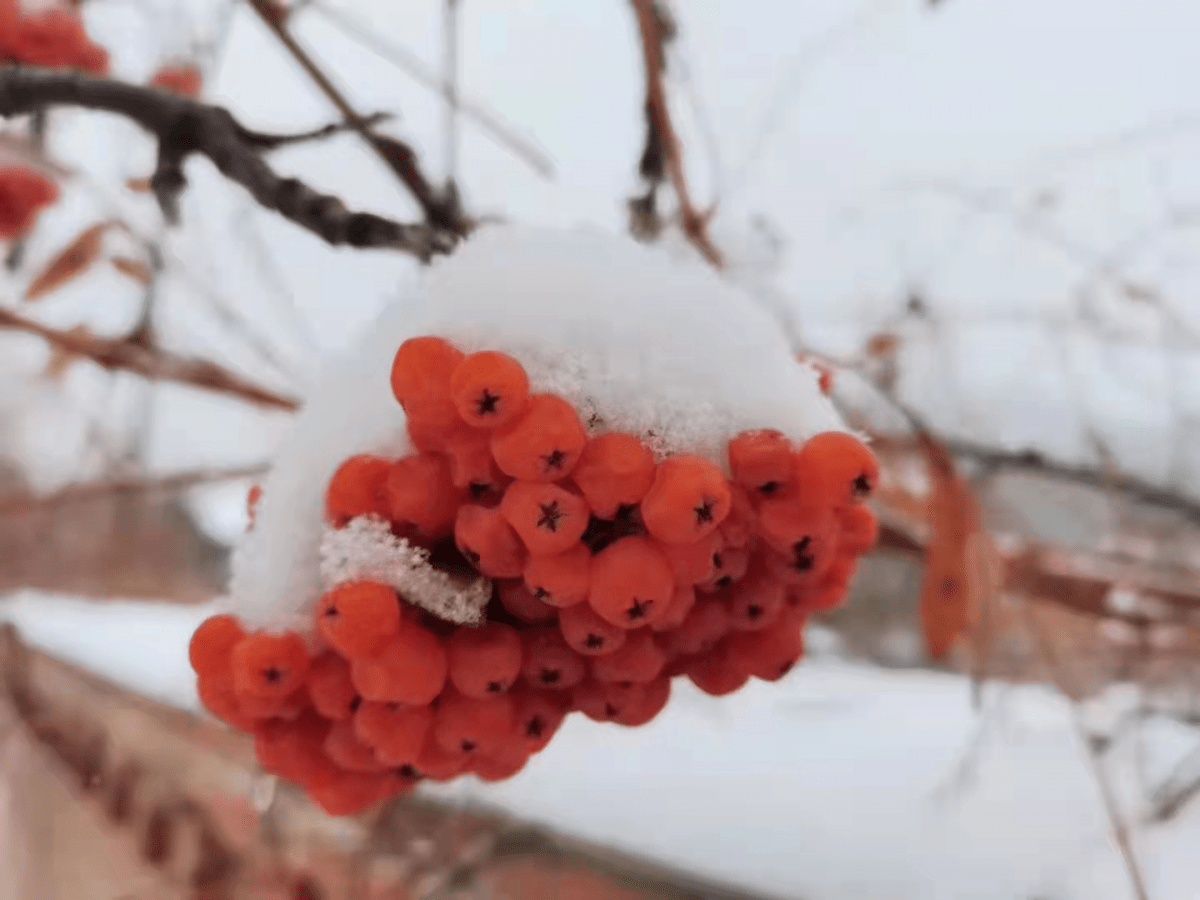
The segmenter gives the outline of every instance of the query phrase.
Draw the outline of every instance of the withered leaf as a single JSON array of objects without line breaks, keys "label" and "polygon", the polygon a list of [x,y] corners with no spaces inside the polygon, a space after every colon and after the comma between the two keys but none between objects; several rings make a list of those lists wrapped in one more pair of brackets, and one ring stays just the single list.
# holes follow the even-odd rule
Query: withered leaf
[{"label": "withered leaf", "polygon": [[44,269],[35,277],[25,291],[24,298],[27,302],[35,301],[51,293],[85,272],[96,260],[100,255],[104,233],[111,227],[112,222],[100,222],[89,227],[78,235],[46,265]]}]

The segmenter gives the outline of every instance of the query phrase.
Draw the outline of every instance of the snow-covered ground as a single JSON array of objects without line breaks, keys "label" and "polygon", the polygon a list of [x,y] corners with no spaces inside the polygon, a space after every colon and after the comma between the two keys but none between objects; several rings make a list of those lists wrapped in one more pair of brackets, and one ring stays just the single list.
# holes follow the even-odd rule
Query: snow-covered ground
[{"label": "snow-covered ground", "polygon": [[[487,786],[472,780],[440,788],[437,795],[500,804],[521,816],[780,897],[831,900],[1123,900],[1133,895],[1067,702],[1041,687],[988,691],[982,714],[971,710],[969,685],[959,677],[921,672],[882,671],[841,662],[821,652],[778,685],[755,683],[732,698],[714,699],[680,685],[666,711],[647,728],[623,729],[574,717],[523,773],[507,783]],[[184,650],[188,635],[209,609],[117,603],[106,604],[26,593],[0,603],[0,618],[16,623],[28,640],[116,681],[184,708],[198,708]],[[1135,848],[1153,900],[1195,900],[1200,882],[1194,855],[1200,836],[1200,806],[1185,810],[1167,827],[1142,825],[1146,793],[1196,744],[1196,735],[1181,726],[1151,721],[1116,743],[1104,760],[1133,828]]]}]

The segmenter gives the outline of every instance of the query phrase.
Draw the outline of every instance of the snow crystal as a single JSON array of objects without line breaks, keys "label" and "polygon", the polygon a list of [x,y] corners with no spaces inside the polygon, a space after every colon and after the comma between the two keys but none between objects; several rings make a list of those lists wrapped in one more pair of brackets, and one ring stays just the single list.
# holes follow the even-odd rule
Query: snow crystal
[{"label": "snow crystal", "polygon": [[256,529],[245,538],[235,556],[231,590],[240,612],[249,622],[268,625],[312,608],[320,593],[319,551],[323,535],[322,508],[324,487],[340,462],[354,453],[373,452],[396,457],[410,452],[402,411],[391,394],[389,376],[395,349],[408,337],[437,333],[467,351],[486,348],[507,351],[527,367],[533,391],[558,393],[572,403],[593,431],[622,430],[640,434],[660,453],[695,451],[724,464],[723,446],[737,431],[771,427],[801,441],[818,432],[845,428],[808,366],[798,365],[778,324],[755,298],[702,263],[676,259],[627,238],[503,225],[486,228],[469,239],[455,255],[435,262],[416,285],[388,306],[365,335],[327,368],[265,483]]},{"label": "snow crystal", "polygon": [[493,588],[489,579],[478,577],[466,582],[430,566],[428,551],[392,534],[389,523],[374,517],[356,517],[343,528],[326,528],[320,548],[320,570],[322,585],[325,590],[351,580],[366,579],[393,586],[410,602],[445,620],[470,625],[482,623],[484,610],[491,597]]}]

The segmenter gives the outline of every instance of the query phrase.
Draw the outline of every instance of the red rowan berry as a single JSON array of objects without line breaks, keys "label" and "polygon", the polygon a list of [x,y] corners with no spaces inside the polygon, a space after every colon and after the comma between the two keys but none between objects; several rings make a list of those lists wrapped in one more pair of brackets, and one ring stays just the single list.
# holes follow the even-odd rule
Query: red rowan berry
[{"label": "red rowan berry", "polygon": [[674,590],[674,578],[670,565],[661,550],[649,539],[637,536],[624,538],[605,548],[593,558],[588,601],[597,614],[611,623],[624,628],[633,628],[652,624],[665,612]]},{"label": "red rowan berry", "polygon": [[190,640],[188,650],[189,662],[193,671],[215,683],[219,681],[229,683],[232,677],[231,658],[233,648],[247,635],[236,618],[229,614],[220,614],[208,618],[197,627]]},{"label": "red rowan berry", "polygon": [[735,482],[759,496],[766,497],[789,492],[794,487],[793,444],[778,430],[743,431],[728,443],[728,452],[730,469]]},{"label": "red rowan berry", "polygon": [[446,642],[449,663],[448,676],[451,683],[464,696],[478,698],[507,691],[520,675],[523,659],[523,649],[520,635],[515,629],[501,623],[489,622],[477,627],[459,627],[449,637]]},{"label": "red rowan berry", "polygon": [[562,609],[559,613],[559,627],[566,642],[575,652],[588,656],[598,656],[615,651],[625,641],[625,630],[600,617],[589,604],[584,603]]},{"label": "red rowan berry", "polygon": [[525,647],[522,674],[524,681],[532,687],[554,690],[561,690],[573,687],[583,679],[587,670],[585,662],[567,643],[559,629],[551,626],[528,631],[523,634]]},{"label": "red rowan berry", "polygon": [[243,714],[255,719],[277,718],[284,719],[293,719],[310,708],[311,704],[305,688],[301,687],[286,696],[269,698],[256,697],[243,694],[238,697],[239,708]]},{"label": "red rowan berry", "polygon": [[352,658],[367,658],[379,654],[399,629],[401,618],[400,602],[394,589],[387,585],[371,581],[362,580],[343,583],[326,592],[318,601],[315,617],[315,625],[320,636],[344,656]]},{"label": "red rowan berry", "polygon": [[493,509],[471,504],[465,504],[458,509],[454,530],[456,546],[470,564],[488,578],[517,578],[523,574],[527,553],[519,538],[497,508]]},{"label": "red rowan berry", "polygon": [[364,702],[358,709],[353,718],[353,728],[358,739],[375,750],[378,758],[393,767],[416,763],[424,747],[431,730],[434,712],[429,705],[408,705],[400,703]]},{"label": "red rowan berry", "polygon": [[383,772],[389,767],[377,759],[373,748],[362,741],[356,733],[354,721],[348,718],[332,722],[322,748],[331,761],[344,770],[359,772]]},{"label": "red rowan berry", "polygon": [[588,525],[590,514],[586,501],[581,497],[555,484],[518,480],[510,485],[505,492],[499,508],[506,520],[518,534],[531,554],[542,555],[561,553],[578,544]]},{"label": "red rowan berry", "polygon": [[736,484],[731,484],[731,511],[718,530],[725,546],[735,548],[744,548],[750,544],[759,527],[757,513],[750,496],[746,489]]},{"label": "red rowan berry", "polygon": [[591,576],[592,556],[586,545],[577,542],[572,548],[557,554],[531,556],[526,564],[524,576],[525,583],[534,598],[539,601],[560,608],[583,602],[587,598]]},{"label": "red rowan berry", "polygon": [[696,589],[689,585],[677,585],[668,605],[667,610],[660,619],[656,621],[650,626],[653,631],[661,633],[670,632],[682,624],[696,603]]},{"label": "red rowan berry", "polygon": [[472,426],[487,428],[500,427],[512,421],[524,411],[529,396],[529,380],[522,365],[513,357],[497,351],[481,351],[467,356],[455,367],[450,384],[451,396],[461,418]]},{"label": "red rowan berry", "polygon": [[628,633],[622,646],[612,653],[595,658],[591,663],[591,674],[598,682],[648,682],[658,677],[666,663],[666,655],[655,642],[649,629],[639,629]]},{"label": "red rowan berry", "polygon": [[832,560],[837,536],[835,519],[831,509],[819,501],[792,497],[764,501],[760,506],[761,532],[767,543],[779,554],[772,563],[786,582],[794,584],[807,583],[818,579]]},{"label": "red rowan berry", "polygon": [[440,693],[445,683],[448,665],[446,651],[437,636],[420,625],[406,622],[377,657],[353,660],[351,666],[351,679],[363,699],[384,702],[396,702],[417,705],[427,704]]},{"label": "red rowan berry", "polygon": [[18,237],[32,227],[42,208],[55,202],[59,196],[57,184],[36,170],[23,167],[0,167],[0,240],[8,240]]},{"label": "red rowan berry", "polygon": [[785,605],[785,586],[760,564],[753,567],[743,579],[728,589],[726,595],[733,630],[754,631],[765,627],[774,622]]},{"label": "red rowan berry", "polygon": [[524,583],[515,581],[502,581],[497,584],[497,593],[501,604],[506,611],[519,620],[528,624],[537,624],[553,621],[557,616],[557,610],[542,600],[536,598]]},{"label": "red rowan berry", "polygon": [[731,664],[735,669],[747,671],[753,676],[766,681],[777,681],[789,672],[803,654],[803,614],[789,608],[769,627],[758,631],[733,634],[728,639],[726,650]]},{"label": "red rowan berry", "polygon": [[506,694],[498,694],[483,698],[468,698],[456,692],[448,692],[440,698],[433,722],[433,737],[442,749],[451,753],[457,752],[469,756],[484,756],[500,751],[515,733],[515,705],[512,697]]},{"label": "red rowan berry", "polygon": [[573,695],[574,706],[586,716],[594,721],[602,722],[617,721],[629,711],[635,709],[644,698],[647,691],[646,684],[604,682],[588,679],[575,688]]},{"label": "red rowan berry", "polygon": [[831,431],[818,434],[808,440],[798,452],[795,463],[802,484],[819,491],[833,503],[839,506],[866,498],[876,487],[879,477],[879,465],[875,455],[860,441],[848,433]]},{"label": "red rowan berry", "polygon": [[443,449],[451,465],[451,480],[454,487],[465,492],[472,501],[482,505],[494,505],[502,496],[512,479],[502,473],[495,464],[486,432],[479,432],[462,440],[451,443]]},{"label": "red rowan berry", "polygon": [[260,764],[271,773],[290,781],[302,783],[312,780],[314,775],[329,771],[330,764],[323,751],[323,745],[330,726],[329,722],[310,710],[293,720],[271,719],[258,723],[254,730],[254,749]]},{"label": "red rowan berry", "polygon": [[699,456],[680,454],[668,458],[658,465],[653,483],[640,504],[643,521],[649,534],[665,543],[684,544],[693,543],[716,530],[730,512],[732,500],[730,487],[719,467]]},{"label": "red rowan berry", "polygon": [[430,336],[410,338],[402,343],[394,358],[391,373],[391,384],[394,395],[410,419],[432,428],[453,427],[460,421],[451,396],[450,383],[454,369],[465,358],[463,353],[441,338]]},{"label": "red rowan berry", "polygon": [[671,686],[669,677],[661,676],[641,686],[642,690],[634,694],[613,719],[618,724],[633,727],[645,725],[655,718],[666,706],[670,696]]},{"label": "red rowan berry", "polygon": [[515,708],[516,736],[527,753],[538,753],[548,745],[566,717],[570,705],[566,693],[560,692],[523,688],[513,693]]},{"label": "red rowan berry", "polygon": [[601,519],[612,519],[621,506],[638,504],[644,497],[653,482],[656,468],[653,453],[645,444],[633,435],[622,433],[606,433],[590,439],[585,446],[571,474],[574,482],[582,492],[593,512]]},{"label": "red rowan berry", "polygon": [[107,73],[109,61],[107,52],[88,38],[81,20],[77,13],[64,7],[51,7],[43,9],[26,11],[17,21],[17,33],[14,40],[17,60],[25,65],[77,69],[98,75]]},{"label": "red rowan berry", "polygon": [[714,555],[715,573],[706,581],[696,586],[701,591],[710,592],[729,588],[744,576],[748,570],[751,555],[748,548],[727,546]]},{"label": "red rowan berry", "polygon": [[519,773],[529,760],[530,752],[518,738],[514,736],[487,755],[478,755],[472,761],[472,771],[480,779],[487,782],[497,782],[509,779]]},{"label": "red rowan berry", "polygon": [[751,674],[739,666],[739,660],[731,658],[724,645],[720,645],[711,652],[694,661],[687,671],[688,678],[701,690],[713,696],[722,696],[735,692],[745,685]]},{"label": "red rowan berry", "polygon": [[725,543],[719,531],[715,531],[690,544],[659,544],[659,548],[666,557],[672,569],[677,584],[694,585],[705,583],[720,577],[718,568]]},{"label": "red rowan berry", "polygon": [[250,487],[247,494],[246,502],[247,524],[247,531],[252,531],[256,524],[257,513],[258,507],[261,501],[263,491],[260,485],[255,484]]},{"label": "red rowan berry", "polygon": [[444,782],[452,780],[466,771],[470,758],[459,749],[448,751],[443,748],[433,739],[432,731],[420,753],[415,768],[419,775],[433,782]]},{"label": "red rowan berry", "polygon": [[732,617],[727,605],[714,597],[702,600],[698,600],[683,622],[672,632],[662,634],[660,638],[663,647],[671,656],[688,655],[706,652],[730,631],[732,624]]},{"label": "red rowan berry", "polygon": [[392,462],[384,457],[363,454],[350,457],[340,465],[331,478],[326,491],[325,514],[327,521],[337,527],[341,527],[355,517],[371,514],[387,519],[389,512],[389,506],[387,494],[387,481]]},{"label": "red rowan berry", "polygon": [[231,683],[228,679],[215,678],[201,674],[197,681],[197,694],[203,705],[210,713],[228,725],[240,731],[250,733],[256,726],[258,717],[247,714],[241,707]]},{"label": "red rowan berry", "polygon": [[286,697],[303,684],[310,661],[304,642],[298,635],[289,632],[281,634],[256,633],[248,636],[234,646],[231,655],[231,663],[234,688],[238,696],[274,700]]},{"label": "red rowan berry", "polygon": [[307,788],[308,796],[327,814],[333,816],[349,816],[365,811],[386,799],[393,791],[394,781],[384,774],[342,771],[336,771],[326,779]]},{"label": "red rowan berry", "polygon": [[875,514],[868,506],[861,504],[854,504],[840,509],[838,516],[840,527],[838,542],[838,551],[840,555],[861,555],[870,551],[875,545],[878,538],[879,529],[878,520]]},{"label": "red rowan berry", "polygon": [[536,394],[530,396],[525,410],[517,419],[494,431],[491,441],[492,454],[501,471],[515,478],[541,482],[557,481],[570,475],[586,443],[586,432],[576,412],[565,400],[550,394]]},{"label": "red rowan berry", "polygon": [[352,682],[348,663],[335,652],[326,652],[316,658],[309,667],[306,680],[307,691],[313,706],[323,717],[332,720],[348,719],[361,702],[357,691]]},{"label": "red rowan berry", "polygon": [[426,537],[436,540],[452,534],[456,513],[462,496],[452,483],[450,462],[444,456],[421,453],[402,458],[391,465],[386,483],[389,517],[396,521],[413,525]]}]

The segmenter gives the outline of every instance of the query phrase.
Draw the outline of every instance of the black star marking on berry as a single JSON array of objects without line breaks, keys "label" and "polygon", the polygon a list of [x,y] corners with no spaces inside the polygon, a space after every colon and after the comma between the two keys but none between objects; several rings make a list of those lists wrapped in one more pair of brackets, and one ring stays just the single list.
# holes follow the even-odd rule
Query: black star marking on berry
[{"label": "black star marking on berry", "polygon": [[479,499],[489,492],[492,488],[491,483],[479,482],[473,482],[469,484],[468,490],[472,499]]},{"label": "black star marking on berry", "polygon": [[653,605],[653,600],[647,600],[643,601],[635,598],[632,605],[627,609],[627,617],[631,620],[637,620],[645,617]]},{"label": "black star marking on berry", "polygon": [[605,717],[610,719],[615,717],[618,714],[619,710],[613,703],[606,703],[604,709]]},{"label": "black star marking on berry", "polygon": [[332,605],[327,607],[324,613],[324,617],[337,617],[339,614],[337,607]]},{"label": "black star marking on berry", "polygon": [[794,661],[790,661],[781,665],[778,671],[779,676],[781,677],[787,674],[794,666]]},{"label": "black star marking on berry", "polygon": [[463,555],[472,566],[477,566],[481,560],[480,554],[468,548],[460,548]]},{"label": "black star marking on berry", "polygon": [[600,635],[589,633],[585,641],[585,646],[589,649],[599,649],[604,645],[605,639]]},{"label": "black star marking on berry", "polygon": [[551,593],[543,587],[539,586],[534,589],[533,593],[534,599],[544,600],[550,597]]},{"label": "black star marking on berry", "polygon": [[551,502],[539,505],[540,512],[540,516],[536,524],[538,528],[545,528],[551,532],[556,532],[559,522],[565,515],[556,500]]},{"label": "black star marking on berry", "polygon": [[420,772],[415,767],[410,764],[406,764],[395,770],[395,773],[401,777],[408,779],[418,779],[422,777]]},{"label": "black star marking on berry", "polygon": [[487,415],[496,412],[499,403],[501,398],[484,388],[481,398],[477,401],[476,408],[478,415]]},{"label": "black star marking on berry", "polygon": [[278,668],[272,666],[264,670],[263,675],[267,682],[271,683],[275,683],[282,679],[284,672]]},{"label": "black star marking on berry", "polygon": [[747,616],[752,621],[757,620],[763,613],[762,607],[752,603],[747,609]]},{"label": "black star marking on berry", "polygon": [[729,587],[733,582],[732,576],[726,575],[716,581],[715,586],[719,589],[723,589]]},{"label": "black star marking on berry", "polygon": [[798,541],[794,543],[792,548],[793,556],[791,567],[799,571],[808,571],[813,568],[815,561],[810,548],[812,542],[810,536],[804,536]]},{"label": "black star marking on berry", "polygon": [[700,506],[694,508],[694,512],[696,516],[696,524],[698,525],[710,522],[714,520],[713,511],[714,501],[710,499],[706,498]]},{"label": "black star marking on berry", "polygon": [[712,557],[712,561],[714,566],[718,569],[723,568],[723,558],[720,552],[715,552]]},{"label": "black star marking on berry", "polygon": [[868,495],[873,490],[873,484],[868,474],[864,472],[859,474],[852,482],[852,490],[854,495],[860,497]]},{"label": "black star marking on berry", "polygon": [[545,467],[547,471],[560,469],[564,466],[566,459],[566,452],[556,449],[550,453],[541,457],[545,463]]},{"label": "black star marking on berry", "polygon": [[777,492],[782,486],[780,482],[774,481],[767,481],[758,486],[759,493],[765,496],[770,496]]},{"label": "black star marking on berry", "polygon": [[361,706],[362,700],[362,696],[356,696],[349,702],[348,708],[350,712],[355,712]]},{"label": "black star marking on berry", "polygon": [[551,685],[559,683],[561,672],[548,668],[543,668],[539,674],[539,680],[544,684]]},{"label": "black star marking on berry", "polygon": [[505,685],[501,682],[497,681],[488,682],[486,689],[488,692],[497,693],[501,692],[505,689]]},{"label": "black star marking on berry", "polygon": [[476,745],[473,741],[467,740],[463,740],[460,745],[462,751],[467,753],[471,752],[476,749]]},{"label": "black star marking on berry", "polygon": [[525,732],[527,736],[535,738],[541,737],[544,731],[545,726],[540,717],[535,716],[526,723]]}]

